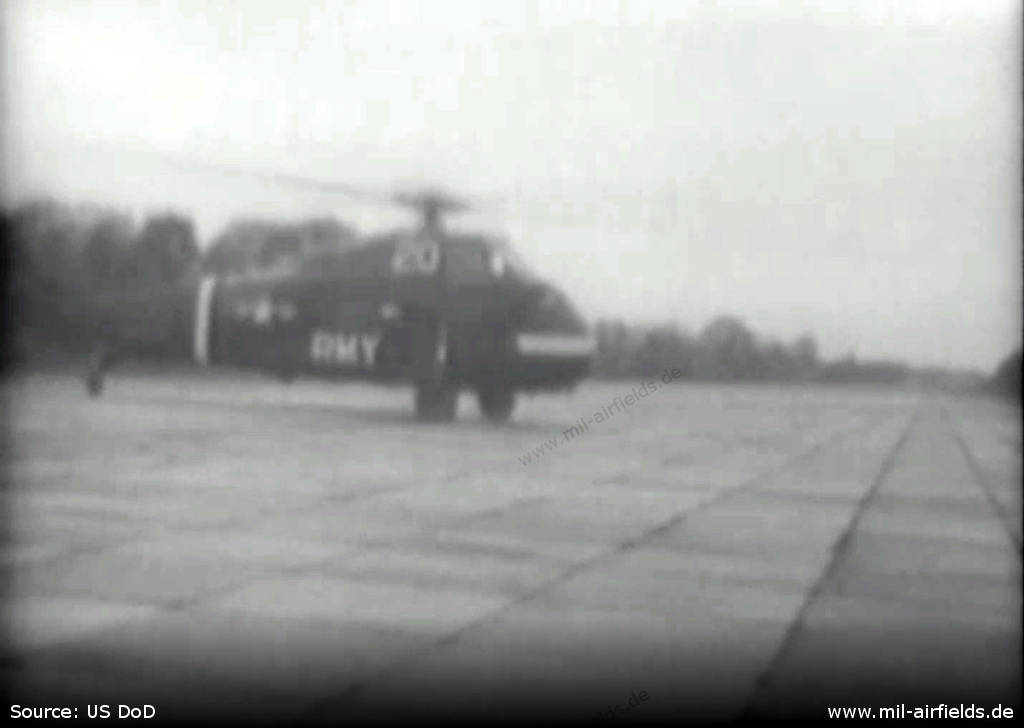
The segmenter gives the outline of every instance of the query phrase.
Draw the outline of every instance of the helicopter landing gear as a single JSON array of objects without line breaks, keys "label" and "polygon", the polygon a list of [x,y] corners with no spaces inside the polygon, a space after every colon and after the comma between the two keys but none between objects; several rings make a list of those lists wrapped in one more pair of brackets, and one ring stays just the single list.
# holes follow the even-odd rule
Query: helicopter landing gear
[{"label": "helicopter landing gear", "polygon": [[515,406],[515,391],[503,385],[483,385],[477,389],[478,404],[485,417],[492,422],[500,423],[508,420]]},{"label": "helicopter landing gear", "polygon": [[436,319],[427,321],[415,330],[414,341],[416,381],[415,408],[417,419],[427,422],[447,422],[455,419],[457,410],[459,387],[452,381],[451,374],[454,357],[448,343],[447,331],[444,326],[438,324]]},{"label": "helicopter landing gear", "polygon": [[112,359],[110,348],[106,345],[101,343],[95,345],[90,356],[88,367],[85,377],[85,388],[90,397],[95,398],[100,396],[104,388],[106,375]]},{"label": "helicopter landing gear", "polygon": [[458,388],[447,382],[441,381],[418,382],[415,394],[415,408],[417,418],[422,421],[435,422],[445,422],[454,420],[456,415],[458,396]]}]

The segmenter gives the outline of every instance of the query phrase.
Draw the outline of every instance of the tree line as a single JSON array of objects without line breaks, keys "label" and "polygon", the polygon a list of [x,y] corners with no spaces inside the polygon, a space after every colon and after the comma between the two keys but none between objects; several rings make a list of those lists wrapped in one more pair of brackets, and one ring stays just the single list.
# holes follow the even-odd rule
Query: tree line
[{"label": "tree line", "polygon": [[[105,292],[171,284],[203,273],[230,276],[295,269],[315,258],[338,255],[359,243],[356,230],[333,216],[290,222],[260,219],[234,219],[203,249],[199,246],[193,219],[177,211],[149,213],[139,224],[130,213],[93,205],[69,205],[52,200],[34,200],[4,211],[0,220],[5,246],[5,354],[18,361],[40,350],[85,352],[90,344],[87,316],[97,296]],[[648,378],[677,367],[688,380],[913,384],[954,389],[980,389],[1020,397],[1020,351],[1009,356],[988,379],[948,370],[913,368],[898,361],[862,361],[851,355],[832,361],[822,360],[815,337],[808,333],[788,342],[759,337],[737,316],[719,316],[693,334],[674,324],[641,326],[619,321],[603,320],[596,324],[597,350],[592,372],[602,378]]]},{"label": "tree line", "polygon": [[4,211],[0,220],[4,242],[5,354],[17,360],[45,350],[83,352],[91,345],[87,316],[98,296],[106,292],[143,289],[179,282],[203,273],[240,277],[257,271],[286,270],[314,257],[336,254],[356,244],[354,229],[333,218],[324,217],[292,222],[257,219],[232,220],[203,251],[198,243],[194,220],[178,211],[165,211],[149,214],[139,223],[129,213],[97,205],[72,205],[46,199],[30,201]]},{"label": "tree line", "polygon": [[901,362],[884,360],[858,360],[853,354],[831,361],[822,360],[815,338],[808,332],[789,342],[759,337],[740,317],[726,315],[715,318],[694,335],[673,324],[648,327],[641,327],[618,321],[600,321],[597,326],[598,347],[594,367],[596,376],[609,378],[630,377],[648,377],[672,367],[680,369],[686,379],[702,381],[735,381],[916,384],[946,385],[951,374],[940,370],[932,372],[913,368]]}]

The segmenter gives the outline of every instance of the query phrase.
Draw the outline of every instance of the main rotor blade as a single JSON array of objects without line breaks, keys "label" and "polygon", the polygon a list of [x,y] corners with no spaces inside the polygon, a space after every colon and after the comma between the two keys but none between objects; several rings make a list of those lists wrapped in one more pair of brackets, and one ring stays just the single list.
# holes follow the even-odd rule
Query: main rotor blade
[{"label": "main rotor blade", "polygon": [[158,153],[165,160],[177,166],[204,170],[227,176],[250,178],[321,193],[344,195],[355,201],[387,204],[391,202],[390,195],[362,188],[352,184],[329,180],[318,179],[295,174],[274,172],[233,165],[208,162],[190,158]]},{"label": "main rotor blade", "polygon": [[355,202],[392,206],[397,205],[403,207],[420,210],[427,206],[433,207],[442,212],[457,212],[494,206],[506,202],[503,198],[485,197],[450,193],[436,185],[399,184],[390,186],[395,192],[386,192],[341,181],[317,178],[293,173],[277,172],[231,164],[206,161],[188,156],[147,149],[146,154],[159,158],[165,163],[184,169],[201,170],[230,177],[255,179],[283,186],[324,194],[335,194],[344,196]]}]

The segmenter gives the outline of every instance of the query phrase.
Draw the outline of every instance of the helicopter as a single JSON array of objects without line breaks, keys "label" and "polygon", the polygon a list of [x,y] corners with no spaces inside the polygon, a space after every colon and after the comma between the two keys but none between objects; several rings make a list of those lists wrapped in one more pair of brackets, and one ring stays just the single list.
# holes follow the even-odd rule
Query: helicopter
[{"label": "helicopter", "polygon": [[113,364],[129,352],[158,349],[165,358],[191,361],[200,366],[224,366],[266,373],[287,382],[299,377],[413,384],[415,416],[421,421],[454,421],[461,390],[474,391],[484,417],[496,423],[510,419],[519,392],[573,388],[588,372],[596,343],[585,320],[562,292],[536,275],[502,239],[487,235],[449,231],[443,217],[469,209],[469,203],[433,189],[392,195],[391,203],[419,212],[420,227],[373,234],[356,246],[328,259],[310,260],[296,270],[269,275],[231,276],[200,275],[180,284],[109,295],[99,302],[94,345],[84,380],[88,394],[99,397]]}]

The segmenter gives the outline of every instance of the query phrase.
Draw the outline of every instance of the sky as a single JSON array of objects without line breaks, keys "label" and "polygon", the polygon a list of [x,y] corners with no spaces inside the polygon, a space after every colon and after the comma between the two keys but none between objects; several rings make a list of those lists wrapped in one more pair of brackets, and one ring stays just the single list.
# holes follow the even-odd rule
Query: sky
[{"label": "sky", "polygon": [[194,216],[203,245],[237,215],[289,218],[334,214],[367,232],[410,221],[401,211],[271,180],[272,173],[345,183],[378,192],[429,184],[471,197],[477,207],[452,224],[504,233],[537,270],[565,289],[589,318],[617,317],[645,323],[672,321],[693,332],[717,314],[736,314],[762,337],[789,340],[812,331],[824,356],[901,359],[916,364],[992,369],[1021,339],[1021,4],[1010,0],[805,2],[540,1],[518,2],[245,0],[150,2],[118,0],[10,0],[3,4],[3,200],[9,205],[39,195],[111,205],[136,215],[173,208]]}]

